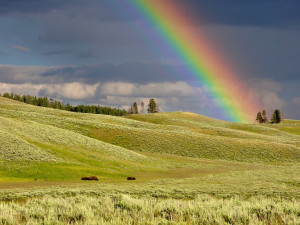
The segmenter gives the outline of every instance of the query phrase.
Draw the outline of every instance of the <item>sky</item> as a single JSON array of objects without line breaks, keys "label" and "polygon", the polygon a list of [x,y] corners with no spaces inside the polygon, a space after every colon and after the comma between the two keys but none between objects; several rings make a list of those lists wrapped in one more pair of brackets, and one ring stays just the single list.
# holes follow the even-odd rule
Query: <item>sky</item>
[{"label": "sky", "polygon": [[[108,0],[0,0],[0,93],[11,92],[41,96],[46,96],[74,104],[97,104],[127,109],[134,101],[147,103],[150,97],[158,101],[161,111],[189,111],[216,118],[223,119],[218,107],[211,104],[215,100],[208,97],[204,87],[193,79],[182,74],[186,65],[177,57],[166,50],[153,37],[156,28],[148,24],[144,18],[130,7],[130,1]],[[225,58],[229,65],[239,71],[239,76],[269,115],[277,108],[283,112],[285,118],[300,119],[300,0],[254,0],[250,1],[230,0],[185,0],[184,13],[192,17],[194,29],[202,29],[214,45],[221,57]],[[174,3],[180,0],[166,0]]]}]

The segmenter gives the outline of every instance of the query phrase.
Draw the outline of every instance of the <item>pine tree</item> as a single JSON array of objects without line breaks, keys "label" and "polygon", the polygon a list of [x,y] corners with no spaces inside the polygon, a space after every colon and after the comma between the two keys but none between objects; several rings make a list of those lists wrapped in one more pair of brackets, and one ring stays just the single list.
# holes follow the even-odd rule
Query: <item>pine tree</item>
[{"label": "pine tree", "polygon": [[257,114],[256,121],[260,123],[263,123],[263,118],[261,112],[258,112]]},{"label": "pine tree", "polygon": [[266,110],[263,110],[262,115],[263,123],[267,123],[268,122],[267,113],[266,115]]},{"label": "pine tree", "polygon": [[128,114],[133,114],[133,107],[131,105],[128,110]]},{"label": "pine tree", "polygon": [[282,120],[281,114],[279,110],[277,109],[276,109],[273,114],[272,117],[271,122],[274,123],[280,123]]},{"label": "pine tree", "polygon": [[134,114],[138,114],[138,106],[136,102],[134,102],[132,107],[133,113]]},{"label": "pine tree", "polygon": [[277,119],[277,122],[280,123],[282,122],[282,118],[281,113],[277,108],[275,111]]},{"label": "pine tree", "polygon": [[157,113],[157,105],[154,99],[153,98],[149,100],[148,109],[148,113]]},{"label": "pine tree", "polygon": [[271,119],[271,123],[277,123],[277,120],[276,113],[274,112]]}]

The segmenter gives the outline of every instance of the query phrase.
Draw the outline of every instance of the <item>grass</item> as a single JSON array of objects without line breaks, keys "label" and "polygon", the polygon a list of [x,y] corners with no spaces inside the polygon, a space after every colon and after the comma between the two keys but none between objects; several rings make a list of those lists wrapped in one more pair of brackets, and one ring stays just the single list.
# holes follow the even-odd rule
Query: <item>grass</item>
[{"label": "grass", "polygon": [[253,162],[274,161],[295,161],[299,162],[299,143],[300,137],[274,128],[270,126],[236,124],[222,121],[215,120],[194,114],[188,113],[164,113],[156,115],[132,115],[126,117],[143,122],[143,126],[129,127],[127,126],[97,128],[91,129],[91,134],[94,138],[133,150],[175,154],[184,156],[215,159],[219,159],[243,161]]},{"label": "grass", "polygon": [[[245,172],[241,174],[235,173],[224,176],[181,179],[167,179],[144,183],[134,183],[130,182],[120,183],[108,183],[72,184],[32,189],[26,189],[4,190],[0,191],[0,216],[2,223],[8,224],[98,224],[200,224],[299,224],[300,220],[299,189],[293,184],[286,184],[279,182],[274,182],[273,186],[269,184],[264,189],[260,179],[258,185],[250,187],[248,183],[253,183],[251,176]],[[243,186],[236,182],[246,181]],[[230,186],[227,178],[231,178],[232,183]]]},{"label": "grass", "polygon": [[294,120],[284,120],[284,122],[280,124],[273,124],[272,126],[277,129],[283,131],[294,134],[299,135],[300,135],[300,121]]},{"label": "grass", "polygon": [[19,223],[36,224],[95,224],[95,220],[99,224],[195,224],[280,224],[296,224],[300,222],[299,215],[299,205],[297,201],[293,200],[287,204],[277,199],[266,198],[261,196],[246,200],[238,198],[226,199],[218,199],[205,195],[200,196],[192,200],[163,199],[159,202],[157,199],[148,197],[138,198],[128,195],[123,194],[114,196],[93,196],[87,195],[54,197],[47,195],[40,198],[32,198],[23,202],[11,202],[0,205],[0,212],[6,212],[0,216],[2,219],[2,223],[11,224]]},{"label": "grass", "polygon": [[[203,224],[300,224],[299,202],[300,196],[300,121],[286,120],[280,124],[239,124],[216,120],[191,113],[174,112],[145,115],[130,115],[123,117],[75,113],[28,105],[0,97],[0,224],[63,224],[67,223],[82,224]],[[94,175],[100,178],[98,182],[80,181],[81,177]],[[126,176],[135,176],[137,181],[127,181]]]}]

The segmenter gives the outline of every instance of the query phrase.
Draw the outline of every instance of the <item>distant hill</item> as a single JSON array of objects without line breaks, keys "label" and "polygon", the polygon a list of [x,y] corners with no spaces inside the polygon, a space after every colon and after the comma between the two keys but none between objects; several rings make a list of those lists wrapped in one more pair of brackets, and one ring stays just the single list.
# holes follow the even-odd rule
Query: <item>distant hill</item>
[{"label": "distant hill", "polygon": [[106,115],[82,114],[30,105],[0,97],[0,162],[0,181],[13,180],[25,181],[32,179],[63,180],[77,180],[80,176],[95,175],[110,178],[124,177],[142,171],[159,171],[172,166],[175,161],[166,161],[166,154],[183,157],[175,158],[180,163],[186,163],[189,159],[198,158],[239,162],[268,162],[272,163],[289,162],[300,162],[300,121],[286,120],[281,124],[260,125],[256,124],[239,124],[217,120],[191,113],[176,112],[139,115],[129,115],[125,117],[115,117]]},{"label": "distant hill", "polygon": [[[127,114],[126,110],[122,109],[108,107],[104,106],[96,105],[80,105],[74,106],[68,103],[66,104],[62,103],[64,102],[59,101],[46,97],[39,97],[27,95],[21,95],[14,93],[4,93],[2,96],[3,97],[32,105],[43,107],[51,108],[69,111],[73,112],[88,113],[97,114],[101,114],[117,116],[122,116]],[[1,97],[1,93],[0,96]]]}]

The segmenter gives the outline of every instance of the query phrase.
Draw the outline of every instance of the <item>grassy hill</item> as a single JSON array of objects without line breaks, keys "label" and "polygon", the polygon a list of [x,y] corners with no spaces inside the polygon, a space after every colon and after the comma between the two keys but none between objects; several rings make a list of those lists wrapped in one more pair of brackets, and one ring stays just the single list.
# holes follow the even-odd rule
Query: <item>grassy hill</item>
[{"label": "grassy hill", "polygon": [[[181,224],[198,224],[200,220],[205,224],[300,224],[300,121],[286,120],[280,124],[238,124],[213,119],[190,113],[175,112],[146,115],[131,115],[124,117],[75,113],[33,106],[0,97],[0,221],[4,224]],[[99,182],[80,181],[81,176],[98,176]],[[135,176],[138,180],[131,182],[126,180],[126,176]]]},{"label": "grassy hill", "polygon": [[226,166],[239,162],[252,162],[256,163],[267,162],[300,162],[300,138],[299,133],[300,121],[285,120],[284,124],[274,125],[263,125],[253,124],[249,125],[232,123],[213,119],[190,113],[175,112],[146,115],[132,115],[125,117],[115,117],[103,115],[81,114],[33,106],[0,97],[0,158],[1,162],[0,171],[0,181],[25,181],[35,179],[58,180],[78,180],[81,176],[94,175],[109,179],[121,179],[130,175],[141,174],[146,179],[156,174],[167,177],[174,176],[174,168],[194,169],[196,174],[208,170],[200,161],[204,159],[217,160],[226,160]]}]

